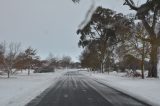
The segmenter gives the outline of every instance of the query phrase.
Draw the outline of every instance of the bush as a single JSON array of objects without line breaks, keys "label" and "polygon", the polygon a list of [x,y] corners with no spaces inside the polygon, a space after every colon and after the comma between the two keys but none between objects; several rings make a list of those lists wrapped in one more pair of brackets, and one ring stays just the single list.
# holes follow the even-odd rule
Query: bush
[{"label": "bush", "polygon": [[56,70],[52,67],[50,67],[46,66],[48,67],[43,67],[35,70],[34,73],[41,73],[54,72]]},{"label": "bush", "polygon": [[129,72],[128,70],[125,76],[128,77],[141,77],[141,74],[139,72],[130,70]]}]

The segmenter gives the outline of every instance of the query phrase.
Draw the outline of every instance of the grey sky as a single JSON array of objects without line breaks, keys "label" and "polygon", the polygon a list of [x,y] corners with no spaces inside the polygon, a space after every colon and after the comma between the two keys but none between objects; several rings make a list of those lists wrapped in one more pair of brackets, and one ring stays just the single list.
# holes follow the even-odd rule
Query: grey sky
[{"label": "grey sky", "polygon": [[[47,57],[50,52],[54,54],[52,55],[58,56],[69,55],[73,57],[73,60],[77,60],[79,55],[80,55],[81,50],[77,45],[79,37],[80,36],[76,35],[76,31],[80,23],[84,20],[85,14],[89,8],[91,4],[90,0],[83,0],[79,4],[75,4],[70,0],[0,0],[0,42],[4,41],[4,40],[8,42],[21,42],[23,47],[24,48],[30,46],[34,48],[38,49],[38,54],[43,58]],[[128,10],[127,6],[122,6],[123,2],[123,0],[102,0],[96,3],[99,5],[116,10],[120,12],[128,13],[129,8]]]}]

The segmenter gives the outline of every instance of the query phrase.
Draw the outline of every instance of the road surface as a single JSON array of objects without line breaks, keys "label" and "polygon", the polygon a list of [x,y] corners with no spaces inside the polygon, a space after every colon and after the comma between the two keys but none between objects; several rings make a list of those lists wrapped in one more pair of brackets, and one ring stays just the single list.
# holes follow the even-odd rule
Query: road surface
[{"label": "road surface", "polygon": [[64,74],[64,76],[60,78],[54,86],[47,91],[41,94],[40,96],[33,100],[25,106],[150,106],[137,100],[131,97],[113,89],[88,77],[79,73],[78,71],[71,71]]}]

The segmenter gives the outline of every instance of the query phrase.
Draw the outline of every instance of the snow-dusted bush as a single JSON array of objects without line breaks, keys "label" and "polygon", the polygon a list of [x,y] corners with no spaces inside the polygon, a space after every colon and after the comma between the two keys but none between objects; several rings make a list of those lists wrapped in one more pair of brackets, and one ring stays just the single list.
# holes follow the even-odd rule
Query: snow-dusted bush
[{"label": "snow-dusted bush", "polygon": [[127,72],[126,70],[126,75],[123,76],[127,77],[141,77],[141,73],[138,71],[128,70]]}]

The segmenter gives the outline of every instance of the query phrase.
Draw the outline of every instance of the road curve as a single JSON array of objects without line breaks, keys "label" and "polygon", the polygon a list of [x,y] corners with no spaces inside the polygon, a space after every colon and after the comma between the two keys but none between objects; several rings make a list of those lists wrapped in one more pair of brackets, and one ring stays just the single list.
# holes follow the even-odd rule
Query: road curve
[{"label": "road curve", "polygon": [[89,78],[81,74],[77,71],[69,71],[60,78],[54,86],[47,91],[46,91],[36,98],[26,105],[27,106],[150,106],[133,98],[129,96],[115,90]]}]

